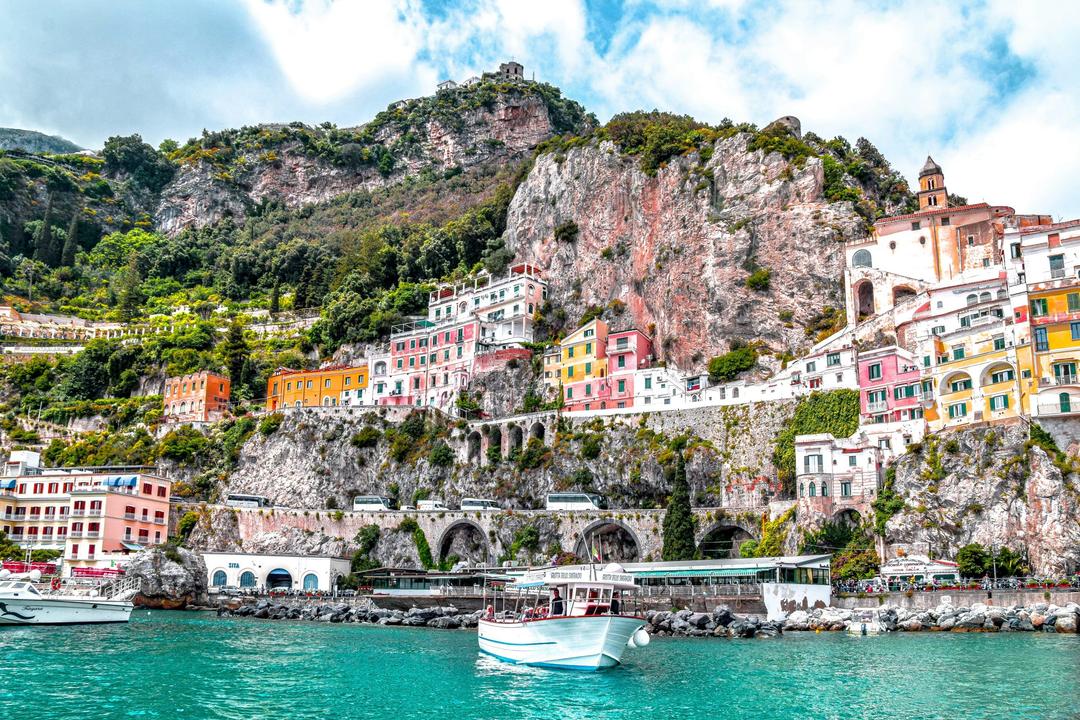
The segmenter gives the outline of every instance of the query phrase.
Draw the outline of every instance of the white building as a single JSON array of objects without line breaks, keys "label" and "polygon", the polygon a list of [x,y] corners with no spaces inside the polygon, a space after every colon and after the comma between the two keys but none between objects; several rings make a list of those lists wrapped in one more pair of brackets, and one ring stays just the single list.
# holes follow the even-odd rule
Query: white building
[{"label": "white building", "polygon": [[349,559],[326,556],[280,555],[217,552],[204,552],[203,556],[207,569],[207,581],[210,588],[232,587],[251,588],[260,590],[285,589],[330,590],[336,586],[338,578],[350,574],[351,566]]},{"label": "white building", "polygon": [[836,438],[829,433],[797,436],[795,440],[797,494],[799,498],[832,498],[841,503],[848,501],[868,503],[878,490],[882,467],[882,450],[860,432],[849,438]]}]

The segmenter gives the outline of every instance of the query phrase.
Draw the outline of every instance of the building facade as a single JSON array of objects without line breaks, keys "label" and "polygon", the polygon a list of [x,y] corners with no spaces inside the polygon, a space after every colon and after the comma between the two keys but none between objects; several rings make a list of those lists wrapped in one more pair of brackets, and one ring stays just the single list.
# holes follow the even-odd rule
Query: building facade
[{"label": "building facade", "polygon": [[230,378],[208,371],[188,375],[166,378],[163,396],[164,419],[166,423],[198,423],[215,422],[221,420],[228,412],[231,387]]},{"label": "building facade", "polygon": [[339,578],[351,572],[350,559],[329,556],[279,555],[242,553],[205,552],[203,558],[206,564],[208,586],[212,592],[225,587],[248,589],[255,591],[286,590],[306,590],[311,591],[330,590],[336,587]]},{"label": "building facade", "polygon": [[366,391],[368,387],[368,369],[366,365],[352,366],[339,364],[308,371],[280,368],[268,378],[266,407],[270,411],[292,408],[315,407],[330,407],[372,404]]}]

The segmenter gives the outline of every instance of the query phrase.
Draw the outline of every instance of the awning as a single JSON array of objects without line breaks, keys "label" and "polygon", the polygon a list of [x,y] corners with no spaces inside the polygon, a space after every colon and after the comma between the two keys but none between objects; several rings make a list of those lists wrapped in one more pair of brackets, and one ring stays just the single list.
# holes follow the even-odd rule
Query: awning
[{"label": "awning", "polygon": [[107,487],[112,487],[120,485],[121,478],[117,476],[105,478],[103,485]]},{"label": "awning", "polygon": [[14,489],[17,483],[16,479],[12,478],[13,479],[6,479],[0,480],[0,489]]},{"label": "awning", "polygon": [[121,542],[122,546],[126,549],[136,551],[140,551],[146,548],[142,545],[138,544],[124,541]]},{"label": "awning", "polygon": [[137,476],[129,476],[126,478],[121,478],[121,485],[128,487],[136,487],[137,483]]},{"label": "awning", "polygon": [[637,571],[630,573],[635,577],[665,577],[669,578],[690,577],[721,577],[740,576],[749,577],[756,576],[762,569],[769,572],[770,568],[706,568],[708,569],[662,570],[653,570]]}]

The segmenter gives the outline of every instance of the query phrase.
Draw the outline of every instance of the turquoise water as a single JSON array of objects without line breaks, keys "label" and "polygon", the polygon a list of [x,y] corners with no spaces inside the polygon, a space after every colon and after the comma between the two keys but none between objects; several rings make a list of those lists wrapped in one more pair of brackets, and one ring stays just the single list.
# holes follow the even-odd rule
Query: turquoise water
[{"label": "turquoise water", "polygon": [[689,717],[738,718],[1080,718],[1080,637],[1036,634],[903,634],[866,638],[834,634],[793,634],[774,640],[655,639],[647,649],[627,651],[625,666],[599,673],[517,668],[478,655],[474,632],[217,618],[208,614],[138,611],[127,626],[0,629],[0,718],[364,718],[650,718]]}]

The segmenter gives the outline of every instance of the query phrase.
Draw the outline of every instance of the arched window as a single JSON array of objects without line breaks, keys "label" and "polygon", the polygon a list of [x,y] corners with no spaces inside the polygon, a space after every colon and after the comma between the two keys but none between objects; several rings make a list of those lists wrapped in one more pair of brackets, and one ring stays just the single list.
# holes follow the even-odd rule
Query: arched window
[{"label": "arched window", "polygon": [[318,590],[318,579],[317,575],[313,573],[308,573],[310,574],[305,575],[303,581],[303,588],[306,590]]},{"label": "arched window", "polygon": [[987,302],[991,300],[992,296],[990,292],[987,291],[980,293],[979,300],[981,302]]},{"label": "arched window", "polygon": [[810,482],[809,485],[809,497],[816,497],[816,485],[814,482]]},{"label": "arched window", "polygon": [[250,571],[244,571],[240,577],[240,588],[248,588],[255,587],[256,582],[254,574]]},{"label": "arched window", "polygon": [[872,257],[870,252],[865,249],[860,249],[853,254],[852,259],[852,267],[872,267]]},{"label": "arched window", "polygon": [[978,304],[979,300],[978,295],[973,293],[966,296],[966,305],[970,306]]},{"label": "arched window", "polygon": [[804,495],[805,488],[803,483],[799,483],[799,497],[803,497]]},{"label": "arched window", "polygon": [[934,179],[930,178],[929,180],[928,178],[928,189],[932,190],[936,188],[936,183]]},{"label": "arched window", "polygon": [[224,586],[227,581],[226,573],[222,570],[218,570],[213,573],[212,585],[217,587]]},{"label": "arched window", "polygon": [[1059,408],[1062,413],[1066,413],[1071,412],[1071,399],[1069,393],[1059,393]]},{"label": "arched window", "polygon": [[302,406],[300,400],[296,400],[298,401],[295,401],[295,406],[296,408],[300,408]]},{"label": "arched window", "polygon": [[828,497],[828,485],[826,481],[822,481],[821,486],[821,497]]}]

